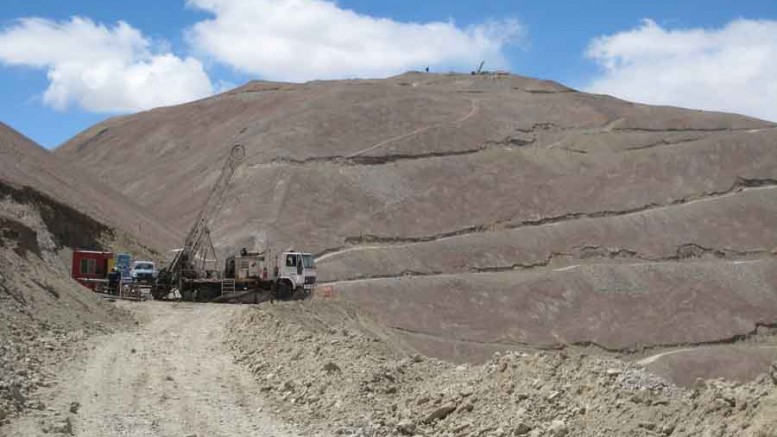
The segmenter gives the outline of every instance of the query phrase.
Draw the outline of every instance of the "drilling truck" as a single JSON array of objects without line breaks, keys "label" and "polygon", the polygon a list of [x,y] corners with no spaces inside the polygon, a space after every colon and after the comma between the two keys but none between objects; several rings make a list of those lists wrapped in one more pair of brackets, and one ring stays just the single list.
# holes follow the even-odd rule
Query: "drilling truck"
[{"label": "drilling truck", "polygon": [[229,256],[221,268],[210,234],[210,226],[223,205],[234,173],[245,158],[245,147],[236,144],[231,150],[222,168],[221,172],[202,209],[198,215],[181,248],[177,250],[171,264],[159,270],[151,290],[154,299],[178,298],[190,301],[258,301],[265,298],[287,299],[294,298],[304,298],[310,295],[316,282],[315,262],[311,254],[290,249],[282,252],[273,258],[270,250],[259,252],[248,252],[245,248],[237,255]]}]

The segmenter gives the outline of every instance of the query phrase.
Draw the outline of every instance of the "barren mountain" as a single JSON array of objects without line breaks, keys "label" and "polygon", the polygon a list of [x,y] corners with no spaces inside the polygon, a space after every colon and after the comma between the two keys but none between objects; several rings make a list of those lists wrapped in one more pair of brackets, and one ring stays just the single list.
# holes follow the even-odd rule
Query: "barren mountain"
[{"label": "barren mountain", "polygon": [[[633,353],[646,349],[722,344],[760,338],[777,325],[777,166],[775,124],[736,115],[634,104],[606,96],[585,94],[552,82],[502,75],[437,75],[410,73],[389,79],[294,84],[254,82],[224,94],[192,103],[109,120],[76,136],[56,151],[60,157],[97,173],[105,183],[158,215],[169,226],[187,230],[210,188],[232,144],[245,144],[248,158],[236,174],[226,204],[213,229],[214,242],[223,253],[246,247],[295,248],[317,252],[321,279],[334,282],[337,295],[353,300],[422,351],[445,358],[481,359],[496,349],[526,347],[590,347],[604,352]],[[723,365],[693,366],[694,356],[675,353],[669,363],[705,377],[718,375]],[[666,358],[655,358],[653,365],[671,375]]]}]

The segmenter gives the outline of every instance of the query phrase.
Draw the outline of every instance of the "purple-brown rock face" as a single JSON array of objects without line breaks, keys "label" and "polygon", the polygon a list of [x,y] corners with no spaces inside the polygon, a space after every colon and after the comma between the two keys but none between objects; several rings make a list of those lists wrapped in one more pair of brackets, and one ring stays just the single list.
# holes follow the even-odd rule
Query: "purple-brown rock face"
[{"label": "purple-brown rock face", "polygon": [[450,358],[476,359],[496,348],[590,346],[615,351],[736,341],[777,323],[777,133],[774,124],[736,115],[632,104],[614,98],[577,92],[554,83],[519,77],[407,74],[389,79],[295,84],[255,82],[207,100],[109,120],[82,133],[55,151],[58,156],[97,173],[105,183],[159,216],[164,224],[185,232],[195,217],[233,143],[245,144],[248,158],[238,170],[224,208],[213,227],[213,238],[222,254],[247,248],[295,248],[317,253],[320,280],[335,282],[336,296],[352,299],[423,351]]}]

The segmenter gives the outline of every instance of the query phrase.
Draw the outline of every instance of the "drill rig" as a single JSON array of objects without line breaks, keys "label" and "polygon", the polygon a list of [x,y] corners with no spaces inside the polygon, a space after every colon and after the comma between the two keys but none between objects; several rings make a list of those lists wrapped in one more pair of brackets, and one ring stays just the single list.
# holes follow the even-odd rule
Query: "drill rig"
[{"label": "drill rig", "polygon": [[[245,158],[245,148],[241,145],[235,145],[231,150],[223,166],[220,174],[193,226],[186,237],[183,247],[179,249],[170,265],[160,270],[151,290],[154,299],[163,299],[168,297],[173,291],[178,290],[183,300],[197,300],[198,283],[207,283],[220,278],[221,272],[217,270],[218,263],[216,254],[210,236],[210,225],[223,205],[233,176],[237,168]],[[214,268],[208,269],[207,264],[214,262]]]}]

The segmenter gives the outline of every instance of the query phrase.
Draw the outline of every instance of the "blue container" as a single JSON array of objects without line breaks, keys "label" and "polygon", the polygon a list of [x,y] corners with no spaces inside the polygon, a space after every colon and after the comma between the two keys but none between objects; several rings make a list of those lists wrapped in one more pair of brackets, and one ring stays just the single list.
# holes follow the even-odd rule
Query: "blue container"
[{"label": "blue container", "polygon": [[115,256],[116,261],[115,265],[119,270],[121,274],[122,281],[131,281],[131,277],[130,272],[133,259],[131,255],[126,253],[122,253]]}]

